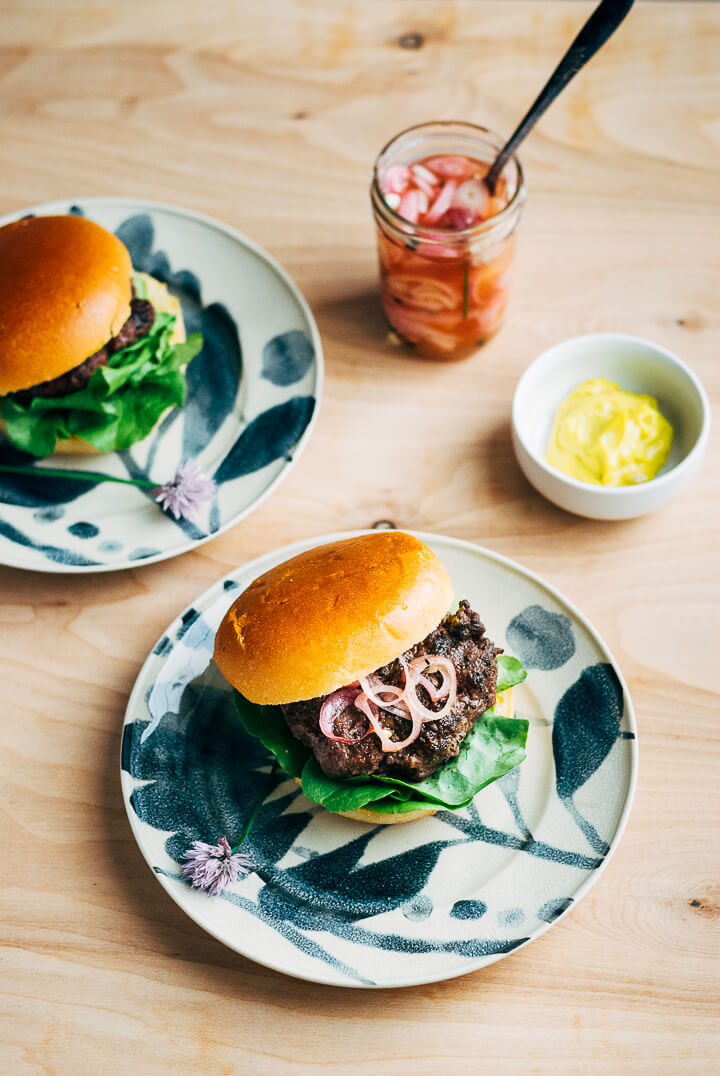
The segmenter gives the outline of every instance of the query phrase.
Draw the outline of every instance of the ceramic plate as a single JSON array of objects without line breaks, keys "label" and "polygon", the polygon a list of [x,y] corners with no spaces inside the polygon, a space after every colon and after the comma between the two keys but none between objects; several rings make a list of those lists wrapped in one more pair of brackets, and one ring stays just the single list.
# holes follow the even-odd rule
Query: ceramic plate
[{"label": "ceramic plate", "polygon": [[[262,964],[307,980],[345,986],[390,987],[432,982],[481,968],[536,938],[569,909],[593,884],[619,839],[632,799],[636,766],[635,722],[629,696],[607,647],[584,617],[550,586],[518,565],[468,542],[420,534],[447,566],[458,596],[470,598],[495,642],[521,657],[528,671],[527,681],[516,690],[516,715],[530,719],[527,758],[519,768],[480,792],[467,810],[444,812],[406,825],[371,826],[334,816],[308,802],[292,779],[270,778],[270,755],[236,720],[231,691],[210,660],[216,627],[230,603],[257,575],[302,550],[346,535],[333,535],[271,553],[236,570],[205,593],[168,628],[145,663],[129,700],[123,739],[122,788],[132,828],[143,855],[168,893],[198,924],[233,949]],[[179,858],[194,840],[237,839],[261,789],[269,792],[244,848],[256,869],[217,898],[192,889],[179,876]]]},{"label": "ceramic plate", "polygon": [[[177,521],[161,511],[148,492],[135,487],[0,474],[0,563],[49,572],[108,571],[173,557],[225,531],[253,510],[281,480],[307,440],[319,400],[322,378],[322,353],[317,329],[309,308],[291,279],[273,259],[237,232],[205,216],[167,205],[130,199],[90,198],[78,203],[58,202],[28,209],[0,219],[0,225],[29,214],[76,213],[87,215],[123,239],[135,267],[164,281],[181,300],[188,333],[203,332],[204,349],[187,368],[188,396],[185,408],[171,411],[146,440],[127,451],[100,457],[54,457],[52,465],[165,482],[172,478],[181,459],[194,458],[217,480],[216,498],[199,522]],[[0,463],[35,462],[6,443],[0,443]]]}]

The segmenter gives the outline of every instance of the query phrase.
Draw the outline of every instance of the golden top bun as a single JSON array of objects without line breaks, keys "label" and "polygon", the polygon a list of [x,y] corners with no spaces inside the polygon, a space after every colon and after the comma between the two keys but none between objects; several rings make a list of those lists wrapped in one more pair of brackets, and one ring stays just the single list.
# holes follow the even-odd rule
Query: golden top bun
[{"label": "golden top bun", "polygon": [[267,572],[252,583],[228,610],[216,634],[214,658],[223,676],[254,704],[279,704],[304,700],[327,694],[383,666],[420,641],[442,620],[452,602],[453,588],[446,569],[432,551],[418,539],[397,531],[384,531],[330,543],[304,552]]},{"label": "golden top bun", "polygon": [[[348,812],[340,812],[342,816],[355,821],[365,822],[371,824],[396,824],[413,821],[434,814],[442,808],[419,809],[415,811],[402,813],[383,813],[367,808],[362,808],[356,811]],[[511,688],[497,696],[495,708],[497,713],[510,718],[514,717],[513,689]]]},{"label": "golden top bun", "polygon": [[[144,284],[147,297],[157,313],[169,313],[175,316],[176,320],[170,340],[172,344],[180,343],[186,341],[186,332],[180,301],[168,291],[166,285],[147,274],[135,272],[133,276],[142,280]],[[85,440],[75,437],[68,440],[56,442],[55,454],[68,455],[96,455],[100,454],[99,450]],[[163,418],[162,414],[157,422]]]},{"label": "golden top bun", "polygon": [[120,240],[90,219],[74,215],[26,218],[0,227],[0,395],[18,391],[57,377],[82,363],[117,333],[130,314],[131,282],[131,261],[127,250]]}]

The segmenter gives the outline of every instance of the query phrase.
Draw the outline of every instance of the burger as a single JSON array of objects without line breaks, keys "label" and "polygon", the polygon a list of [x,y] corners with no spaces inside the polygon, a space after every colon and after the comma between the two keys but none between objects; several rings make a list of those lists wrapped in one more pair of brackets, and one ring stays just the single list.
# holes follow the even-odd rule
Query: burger
[{"label": "burger", "polygon": [[159,280],[133,270],[128,250],[118,238],[86,217],[67,215],[28,217],[0,227],[0,416],[6,435],[16,447],[40,458],[57,452],[102,453],[125,449],[147,436],[168,408],[183,405],[186,393],[184,368],[203,346],[199,333],[187,340],[180,305]]},{"label": "burger", "polygon": [[512,688],[526,678],[521,663],[494,645],[467,599],[453,606],[453,583],[439,558],[419,539],[396,530],[336,541],[302,553],[262,574],[231,605],[219,626],[214,645],[214,662],[233,688],[238,715],[247,732],[261,741],[286,773],[300,781],[307,799],[347,818],[378,824],[410,821],[444,808],[453,810],[468,805],[479,790],[516,767],[524,759],[528,722],[514,717]]}]

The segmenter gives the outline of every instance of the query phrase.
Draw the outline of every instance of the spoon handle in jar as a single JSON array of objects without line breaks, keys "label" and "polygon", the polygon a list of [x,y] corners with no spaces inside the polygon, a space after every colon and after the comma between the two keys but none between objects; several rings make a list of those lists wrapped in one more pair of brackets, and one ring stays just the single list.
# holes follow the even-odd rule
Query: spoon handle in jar
[{"label": "spoon handle in jar", "polygon": [[584,66],[609,38],[626,16],[635,0],[602,0],[579,32],[526,115],[499,154],[484,180],[492,194],[498,179],[505,165],[515,150],[549,106],[579,70]]}]

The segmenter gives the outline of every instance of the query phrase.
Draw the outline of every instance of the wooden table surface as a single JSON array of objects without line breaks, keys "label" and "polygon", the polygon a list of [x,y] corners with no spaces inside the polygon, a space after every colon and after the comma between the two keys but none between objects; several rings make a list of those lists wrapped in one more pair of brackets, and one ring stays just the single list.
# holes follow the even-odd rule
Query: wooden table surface
[{"label": "wooden table surface", "polygon": [[[326,381],[317,427],[293,473],[252,516],[209,544],[168,562],[88,578],[0,569],[0,714],[3,831],[0,1070],[10,1075],[116,1073],[423,1073],[709,1073],[718,1071],[720,660],[720,443],[716,432],[700,475],[680,498],[651,517],[614,525],[575,518],[543,501],[518,473],[509,442],[512,389],[525,366],[547,346],[580,332],[618,330],[648,337],[685,357],[716,400],[720,392],[718,284],[720,280],[720,9],[709,3],[639,3],[619,33],[549,112],[522,151],[529,190],[508,324],[496,340],[465,363],[445,366],[410,359],[388,342],[379,307],[366,181],[375,154],[396,130],[430,118],[463,118],[509,132],[590,9],[584,2],[297,1],[292,2],[5,0],[0,17],[1,213],[61,196],[128,195],[165,200],[212,214],[238,228],[277,257],[298,282],[316,317],[326,353]],[[482,543],[543,575],[582,609],[610,644],[630,685],[639,721],[641,761],[636,799],[625,835],[605,874],[573,912],[538,941],[482,972],[420,988],[363,992],[305,984],[255,965],[204,934],[163,894],[134,844],[119,792],[118,749],[124,707],[142,662],[161,631],[192,599],[235,565],[290,541],[382,520]]]}]

